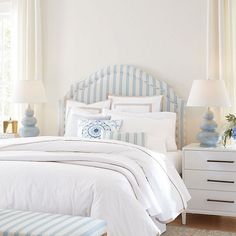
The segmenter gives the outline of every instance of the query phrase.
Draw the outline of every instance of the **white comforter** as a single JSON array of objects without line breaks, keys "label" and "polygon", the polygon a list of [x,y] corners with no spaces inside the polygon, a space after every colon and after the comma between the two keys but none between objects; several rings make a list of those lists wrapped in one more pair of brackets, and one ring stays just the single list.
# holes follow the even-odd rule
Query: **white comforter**
[{"label": "white comforter", "polygon": [[109,235],[116,236],[154,236],[159,234],[159,230],[154,221],[167,222],[172,220],[186,208],[186,204],[190,197],[181,179],[175,169],[164,162],[162,155],[134,145],[116,141],[96,141],[71,139],[60,137],[40,137],[9,140],[0,141],[0,208],[9,208],[86,216],[103,219],[108,222]]}]

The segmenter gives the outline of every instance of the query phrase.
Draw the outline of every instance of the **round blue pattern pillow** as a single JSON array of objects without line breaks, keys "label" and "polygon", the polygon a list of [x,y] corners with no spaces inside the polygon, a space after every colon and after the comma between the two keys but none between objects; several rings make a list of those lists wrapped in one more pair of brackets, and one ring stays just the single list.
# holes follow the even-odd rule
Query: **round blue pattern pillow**
[{"label": "round blue pattern pillow", "polygon": [[78,122],[78,137],[82,138],[95,139],[100,139],[103,132],[110,133],[108,132],[119,131],[122,121],[120,120],[83,120]]}]

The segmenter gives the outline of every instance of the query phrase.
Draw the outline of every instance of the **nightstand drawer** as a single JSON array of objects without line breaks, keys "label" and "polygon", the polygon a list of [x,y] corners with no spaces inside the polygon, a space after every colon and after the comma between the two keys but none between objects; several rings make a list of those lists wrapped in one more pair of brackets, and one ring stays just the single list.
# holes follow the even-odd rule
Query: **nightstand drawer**
[{"label": "nightstand drawer", "polygon": [[184,175],[184,181],[187,187],[187,188],[194,189],[216,190],[225,191],[236,191],[236,173],[234,172],[227,172],[207,171],[189,170],[185,170]]},{"label": "nightstand drawer", "polygon": [[192,198],[188,204],[188,208],[190,211],[193,210],[200,210],[218,212],[231,212],[236,214],[236,196],[235,192],[222,192],[214,191],[196,190],[192,190],[190,189],[189,191]]},{"label": "nightstand drawer", "polygon": [[184,167],[186,169],[210,170],[229,171],[236,171],[236,152],[224,152],[204,151],[185,151],[184,154],[185,155],[184,160],[185,158]]}]

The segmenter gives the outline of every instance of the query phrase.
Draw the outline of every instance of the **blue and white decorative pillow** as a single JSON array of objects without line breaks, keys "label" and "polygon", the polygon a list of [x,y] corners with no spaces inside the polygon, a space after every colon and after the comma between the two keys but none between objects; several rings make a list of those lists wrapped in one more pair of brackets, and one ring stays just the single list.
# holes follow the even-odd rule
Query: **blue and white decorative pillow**
[{"label": "blue and white decorative pillow", "polygon": [[122,141],[137,145],[145,147],[145,143],[146,139],[145,134],[144,132],[135,132],[131,133],[127,132],[106,132],[102,134],[102,138],[105,139],[109,139]]},{"label": "blue and white decorative pillow", "polygon": [[111,133],[114,131],[119,131],[121,127],[122,123],[122,120],[82,120],[78,122],[78,137],[82,138],[93,139],[100,139],[103,132],[106,133]]}]

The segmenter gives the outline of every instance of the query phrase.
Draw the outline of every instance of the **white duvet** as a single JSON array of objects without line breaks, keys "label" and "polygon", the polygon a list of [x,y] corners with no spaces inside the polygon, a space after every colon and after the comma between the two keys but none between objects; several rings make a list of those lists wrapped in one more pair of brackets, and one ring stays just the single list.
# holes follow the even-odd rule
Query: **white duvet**
[{"label": "white duvet", "polygon": [[186,204],[190,197],[181,179],[175,169],[164,162],[162,155],[134,145],[117,141],[101,141],[82,140],[60,137],[40,137],[5,140],[1,140],[0,147],[0,208],[8,208],[85,216],[89,216],[106,220],[108,224],[109,236],[157,236],[160,231],[154,222],[157,220],[164,223],[172,220],[186,208]]}]

